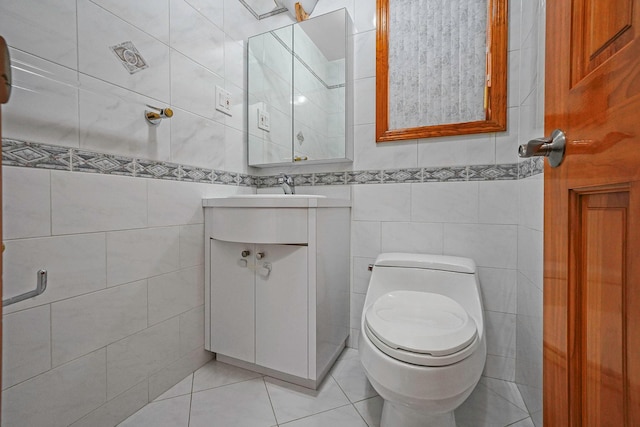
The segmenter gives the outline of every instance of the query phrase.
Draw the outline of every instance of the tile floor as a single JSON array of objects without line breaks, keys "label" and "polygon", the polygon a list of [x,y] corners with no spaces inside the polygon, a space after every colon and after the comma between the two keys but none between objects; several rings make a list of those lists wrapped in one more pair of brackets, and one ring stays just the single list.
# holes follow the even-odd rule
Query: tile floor
[{"label": "tile floor", "polygon": [[[271,427],[277,426],[292,427],[378,427],[381,412],[382,400],[368,382],[359,361],[357,350],[346,349],[319,389],[315,391],[294,385],[216,361],[210,362],[124,421],[118,426],[125,427]],[[471,396],[456,412],[457,427],[534,427],[515,383],[483,377]]]}]

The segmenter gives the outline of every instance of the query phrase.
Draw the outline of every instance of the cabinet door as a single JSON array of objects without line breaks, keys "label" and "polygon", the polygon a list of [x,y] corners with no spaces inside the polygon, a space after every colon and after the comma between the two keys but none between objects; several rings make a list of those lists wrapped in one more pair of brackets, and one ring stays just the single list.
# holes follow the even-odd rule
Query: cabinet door
[{"label": "cabinet door", "polygon": [[[242,260],[247,260],[250,266],[254,260],[253,245],[242,243],[227,242],[211,239],[211,343],[212,351],[231,357],[253,363],[255,362],[255,342],[254,338],[255,312],[255,285],[254,272],[245,266]],[[251,255],[243,259],[242,252],[246,250],[251,251]]]},{"label": "cabinet door", "polygon": [[257,245],[256,252],[264,252],[264,258],[256,262],[258,268],[265,263],[271,263],[271,272],[267,275],[259,270],[256,275],[256,364],[308,379],[308,250],[306,246],[284,245]]}]

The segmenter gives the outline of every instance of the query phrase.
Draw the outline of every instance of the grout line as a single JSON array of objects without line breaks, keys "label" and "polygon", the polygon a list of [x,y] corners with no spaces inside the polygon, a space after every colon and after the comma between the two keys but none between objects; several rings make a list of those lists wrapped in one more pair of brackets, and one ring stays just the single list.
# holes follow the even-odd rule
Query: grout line
[{"label": "grout line", "polygon": [[269,391],[264,378],[265,378],[263,375],[262,380],[266,390],[270,405],[274,416],[274,420],[276,421],[276,426],[279,426],[279,422],[275,412],[275,410]]}]

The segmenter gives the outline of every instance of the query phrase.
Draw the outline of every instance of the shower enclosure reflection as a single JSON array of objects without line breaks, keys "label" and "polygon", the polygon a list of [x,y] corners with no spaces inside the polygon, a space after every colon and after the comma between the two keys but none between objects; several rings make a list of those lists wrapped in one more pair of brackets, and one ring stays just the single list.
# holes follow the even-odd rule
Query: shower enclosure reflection
[{"label": "shower enclosure reflection", "polygon": [[352,55],[353,49],[352,22],[345,8],[309,20],[251,37],[248,46],[248,161],[250,166],[264,167],[296,163],[323,163],[352,161],[352,126],[353,108]]}]

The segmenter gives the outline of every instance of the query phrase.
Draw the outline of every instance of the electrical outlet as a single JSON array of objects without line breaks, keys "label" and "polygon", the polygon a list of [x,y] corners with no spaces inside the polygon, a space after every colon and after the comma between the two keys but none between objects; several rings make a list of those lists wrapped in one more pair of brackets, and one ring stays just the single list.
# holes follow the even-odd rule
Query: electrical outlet
[{"label": "electrical outlet", "polygon": [[270,131],[270,114],[265,110],[261,108],[258,108],[258,128],[264,130],[268,132]]},{"label": "electrical outlet", "polygon": [[216,96],[216,110],[220,111],[230,116],[232,115],[231,110],[232,103],[231,100],[231,96],[230,92],[216,85],[215,98]]}]

